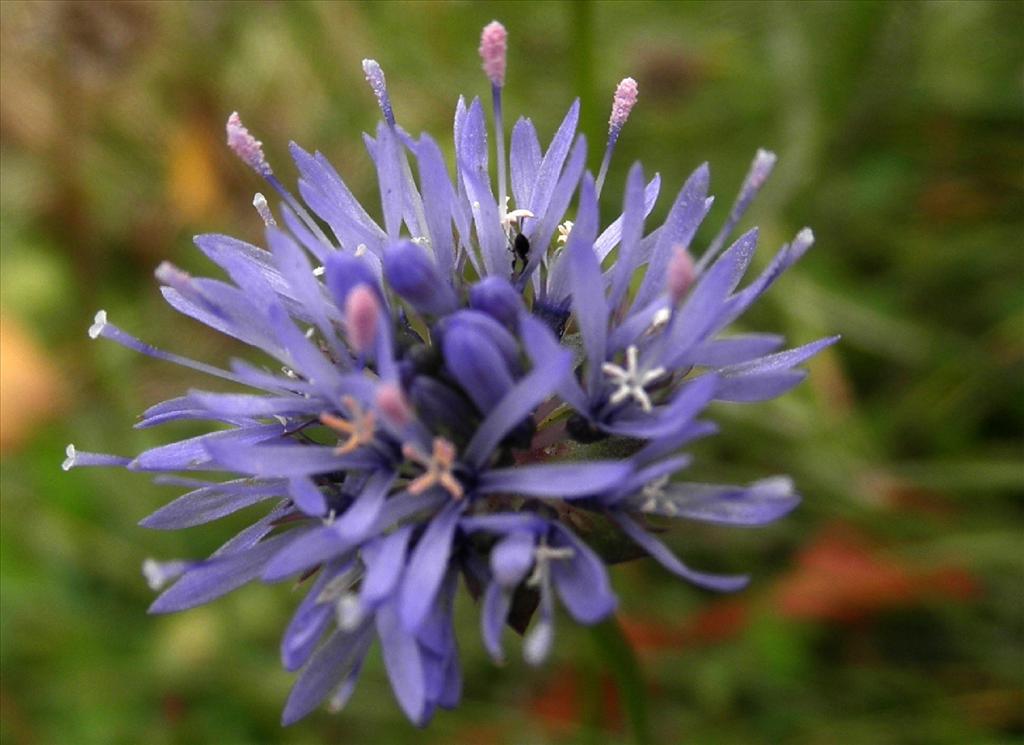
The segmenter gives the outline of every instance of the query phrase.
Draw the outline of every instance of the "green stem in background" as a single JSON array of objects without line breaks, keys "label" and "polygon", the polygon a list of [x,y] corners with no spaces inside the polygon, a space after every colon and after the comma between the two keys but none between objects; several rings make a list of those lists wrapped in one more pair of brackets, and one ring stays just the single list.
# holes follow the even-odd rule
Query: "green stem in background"
[{"label": "green stem in background", "polygon": [[606,621],[590,628],[592,640],[597,659],[608,669],[619,690],[621,703],[632,733],[632,738],[635,745],[650,745],[653,741],[647,707],[646,690],[640,667],[631,644],[625,636],[617,619],[613,616]]}]

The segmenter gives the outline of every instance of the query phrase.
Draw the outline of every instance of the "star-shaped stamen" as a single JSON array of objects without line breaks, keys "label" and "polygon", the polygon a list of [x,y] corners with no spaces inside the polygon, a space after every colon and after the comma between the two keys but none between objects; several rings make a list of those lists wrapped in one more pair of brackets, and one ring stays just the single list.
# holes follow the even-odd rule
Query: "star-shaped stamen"
[{"label": "star-shaped stamen", "polygon": [[637,347],[632,345],[626,349],[626,368],[607,362],[602,365],[602,370],[617,387],[610,397],[609,402],[614,405],[618,404],[631,397],[639,403],[643,411],[647,412],[652,409],[652,403],[644,387],[653,382],[664,375],[667,371],[662,367],[640,372],[638,368],[638,352]]},{"label": "star-shaped stamen", "polygon": [[375,427],[375,415],[373,411],[364,411],[358,401],[349,395],[342,398],[343,405],[351,412],[351,418],[347,420],[327,412],[321,413],[319,418],[322,423],[341,434],[348,435],[348,439],[335,449],[335,453],[341,455],[349,453],[362,446],[372,443],[374,439]]},{"label": "star-shaped stamen", "polygon": [[449,492],[453,499],[461,499],[464,495],[464,489],[452,472],[456,454],[455,446],[446,439],[438,437],[433,440],[432,455],[427,456],[416,446],[407,442],[402,449],[404,457],[423,466],[426,470],[406,487],[411,494],[417,495],[434,486],[439,486]]}]

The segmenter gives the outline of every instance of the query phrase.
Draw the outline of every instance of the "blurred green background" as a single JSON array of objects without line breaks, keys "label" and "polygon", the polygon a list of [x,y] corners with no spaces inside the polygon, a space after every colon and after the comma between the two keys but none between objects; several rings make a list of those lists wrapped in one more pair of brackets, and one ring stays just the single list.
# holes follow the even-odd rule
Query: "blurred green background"
[{"label": "blurred green background", "polygon": [[[646,701],[651,740],[658,743],[1007,743],[1024,737],[1024,474],[1021,439],[1024,416],[1024,197],[1024,4],[1017,2],[795,3],[175,3],[0,3],[2,318],[2,673],[0,733],[11,745],[119,743],[620,743],[633,737],[622,701]],[[259,242],[262,228],[249,202],[261,183],[222,146],[224,119],[237,108],[288,182],[287,140],[322,149],[370,206],[378,197],[359,133],[373,127],[378,112],[361,76],[360,59],[374,56],[386,69],[399,121],[447,143],[456,96],[487,94],[476,51],[479,28],[496,16],[511,30],[507,114],[529,113],[547,139],[574,95],[581,95],[588,139],[601,142],[614,84],[628,74],[640,81],[640,102],[622,137],[602,203],[606,219],[618,208],[627,165],[637,158],[664,177],[659,217],[690,170],[708,159],[718,200],[708,225],[719,224],[757,146],[777,150],[781,164],[745,223],[762,225],[761,263],[802,225],[813,225],[818,245],[744,320],[748,328],[783,331],[797,344],[837,331],[844,341],[814,361],[809,384],[769,405],[715,407],[724,432],[697,447],[696,477],[736,481],[790,472],[806,497],[801,509],[777,526],[751,533],[680,525],[669,540],[693,565],[755,573],[750,590],[723,598],[688,587],[645,560],[614,569],[621,624],[640,663],[640,680],[628,680],[590,633],[561,618],[554,657],[543,670],[528,670],[517,655],[499,670],[482,653],[475,610],[465,597],[458,610],[465,674],[465,703],[420,733],[405,723],[374,657],[349,708],[340,717],[319,713],[284,731],[277,720],[292,677],[279,668],[276,642],[299,596],[286,586],[248,587],[206,608],[166,618],[144,614],[152,595],[139,572],[144,557],[203,556],[234,531],[223,523],[169,535],[144,531],[135,523],[178,491],[120,471],[60,471],[64,444],[130,454],[193,430],[132,430],[133,418],[148,405],[209,381],[85,337],[94,310],[159,346],[218,363],[246,351],[174,313],[160,298],[151,270],[165,257],[193,271],[211,271],[189,243],[194,232],[224,232]]]}]

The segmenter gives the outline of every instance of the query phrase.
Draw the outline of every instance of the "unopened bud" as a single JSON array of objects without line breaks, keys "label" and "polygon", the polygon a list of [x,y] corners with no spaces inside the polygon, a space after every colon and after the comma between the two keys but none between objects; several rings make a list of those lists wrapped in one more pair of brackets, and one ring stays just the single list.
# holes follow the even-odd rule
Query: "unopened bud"
[{"label": "unopened bud", "polygon": [[694,263],[685,246],[676,246],[668,267],[666,284],[671,301],[673,305],[678,304],[690,288],[695,278],[695,268]]},{"label": "unopened bud", "polygon": [[395,383],[384,383],[378,386],[376,394],[376,406],[381,415],[388,423],[397,428],[404,428],[412,419],[412,411],[401,388]]},{"label": "unopened bud", "polygon": [[377,333],[377,326],[380,313],[380,305],[374,292],[367,284],[359,284],[349,292],[345,302],[345,326],[349,341],[353,349],[358,353],[363,354],[369,351],[373,344]]}]

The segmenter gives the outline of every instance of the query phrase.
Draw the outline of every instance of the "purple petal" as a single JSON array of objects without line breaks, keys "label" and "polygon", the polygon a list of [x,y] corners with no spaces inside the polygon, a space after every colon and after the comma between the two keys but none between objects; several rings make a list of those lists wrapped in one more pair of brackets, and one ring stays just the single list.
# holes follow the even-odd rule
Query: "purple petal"
[{"label": "purple petal", "polygon": [[802,363],[822,350],[833,344],[839,340],[840,336],[831,336],[796,348],[750,360],[724,368],[721,372],[726,376],[782,372]]},{"label": "purple petal", "polygon": [[372,639],[371,626],[365,626],[353,632],[337,631],[320,647],[300,675],[290,693],[282,715],[282,724],[286,726],[293,724],[308,714],[361,663]]},{"label": "purple petal", "polygon": [[216,465],[210,461],[212,456],[216,461],[216,456],[210,452],[209,448],[221,445],[227,450],[243,449],[252,444],[279,437],[285,429],[282,425],[274,424],[220,431],[198,436],[145,451],[128,465],[131,470],[149,471],[178,470],[196,470],[211,469]]},{"label": "purple petal", "polygon": [[678,361],[684,358],[694,344],[701,342],[723,325],[723,315],[726,309],[725,301],[741,279],[753,256],[759,234],[755,228],[743,235],[714,263],[709,271],[701,276],[684,304],[673,317],[669,327],[665,332],[671,338],[668,346],[669,354],[661,363],[670,368],[678,366]]},{"label": "purple petal", "polygon": [[715,396],[720,384],[718,376],[714,374],[706,374],[685,385],[672,401],[667,406],[661,407],[653,414],[635,413],[632,418],[620,418],[606,424],[604,428],[613,433],[631,437],[650,439],[667,436],[685,426],[701,413]]},{"label": "purple petal", "polygon": [[709,169],[705,162],[688,179],[682,188],[666,219],[652,254],[646,274],[634,301],[635,307],[642,307],[663,290],[667,268],[676,246],[689,247],[693,238],[710,207],[707,197],[709,178]]},{"label": "purple petal", "polygon": [[406,526],[363,548],[363,556],[367,569],[360,591],[360,600],[363,608],[367,610],[374,609],[387,599],[395,588],[405,566],[406,551],[413,527]]},{"label": "purple petal", "polygon": [[404,184],[399,157],[399,145],[392,131],[384,122],[378,123],[376,146],[374,159],[377,167],[382,206],[387,236],[392,241],[398,238],[402,223],[403,207],[405,199]]},{"label": "purple petal", "polygon": [[535,536],[528,532],[519,531],[508,534],[496,543],[491,550],[490,559],[491,570],[497,583],[506,588],[513,588],[521,582],[534,564],[534,551],[536,543]]},{"label": "purple petal", "polygon": [[[540,164],[529,208],[539,219],[546,214],[556,190],[556,186],[576,131],[579,115],[580,103],[578,99],[573,102],[553,138],[551,143]],[[534,233],[528,235],[533,243]]]},{"label": "purple petal", "polygon": [[370,477],[352,504],[335,522],[333,527],[343,539],[356,543],[361,541],[369,535],[382,514],[386,496],[395,477],[390,471],[379,471]]},{"label": "purple petal", "polygon": [[199,488],[176,499],[140,521],[141,526],[153,529],[168,530],[175,530],[206,523],[235,512],[272,497],[283,497],[287,490],[282,482],[264,483],[253,484],[250,480],[238,480]]},{"label": "purple petal", "polygon": [[[631,168],[627,179],[621,226],[621,246],[618,257],[612,269],[611,288],[608,302],[610,308],[618,308],[629,286],[639,262],[638,248],[642,235],[645,215],[650,211],[645,203],[646,195],[643,184],[644,174],[640,164],[636,163]],[[656,176],[647,189],[654,187],[655,199],[660,185],[660,178]]]},{"label": "purple petal", "polygon": [[159,596],[149,608],[149,613],[166,613],[180,611],[207,603],[257,578],[271,557],[281,549],[303,539],[307,531],[295,530],[266,540],[247,550],[223,555],[205,561],[189,571],[170,588]]},{"label": "purple petal", "polygon": [[415,724],[420,724],[424,718],[426,698],[424,673],[420,650],[414,636],[404,629],[392,604],[386,604],[379,609],[376,616],[376,626],[381,645],[383,660],[397,701],[410,720]]},{"label": "purple petal", "polygon": [[286,670],[293,671],[302,666],[309,658],[334,614],[333,603],[320,601],[320,595],[330,580],[339,575],[336,567],[330,570],[324,569],[318,576],[294,614],[282,638],[281,647],[282,664]]},{"label": "purple petal", "polygon": [[615,487],[631,473],[630,463],[618,461],[584,461],[569,463],[551,463],[517,466],[509,468],[489,470],[481,476],[477,488],[479,494],[504,493],[527,496],[552,497],[568,499],[592,496]]},{"label": "purple petal", "polygon": [[[607,305],[599,260],[594,252],[593,243],[598,224],[597,198],[593,180],[589,174],[584,177],[581,190],[579,211],[565,250],[567,259],[573,308],[582,338],[588,364],[587,371],[587,390],[596,390],[602,377],[601,365],[605,361],[609,310]],[[557,293],[552,282],[552,292]]]},{"label": "purple petal", "polygon": [[540,322],[525,315],[521,322],[521,335],[528,350],[540,348],[551,349],[551,353],[541,358],[533,358],[534,368],[508,391],[499,403],[488,413],[463,453],[464,461],[477,467],[482,466],[504,436],[522,421],[559,386],[562,380],[570,371],[571,353],[559,348],[550,331]]},{"label": "purple petal", "polygon": [[237,441],[223,441],[211,439],[205,442],[205,449],[217,467],[257,476],[287,478],[297,476],[305,476],[371,467],[379,464],[379,454],[363,449],[343,455],[336,454],[334,448],[309,445],[275,445],[240,447]]},{"label": "purple petal", "polygon": [[[660,189],[660,175],[656,174],[652,180],[645,187],[643,183],[643,173],[639,163],[635,163],[631,169],[626,188],[627,200],[631,207],[635,205],[635,211],[631,216],[632,225],[626,226],[626,211],[608,226],[595,241],[594,248],[596,254],[602,262],[627,234],[623,228],[631,228],[631,233],[627,236],[634,245],[638,243],[641,237],[643,220],[650,214],[657,200]],[[622,256],[630,252],[629,246],[625,252],[620,250],[618,262]],[[635,184],[630,183],[635,171],[637,180]]]},{"label": "purple petal", "polygon": [[594,624],[611,614],[617,605],[617,600],[611,589],[605,568],[599,557],[569,530],[556,524],[553,527],[552,543],[554,547],[570,547],[574,553],[569,560],[555,560],[549,563],[553,584],[563,603],[576,620],[585,624]]},{"label": "purple petal", "polygon": [[248,394],[218,393],[210,393],[202,391],[190,391],[188,397],[184,400],[193,404],[194,408],[220,418],[258,417],[281,416],[288,417],[301,415],[314,416],[327,408],[321,400],[295,396],[260,396]]},{"label": "purple petal", "polygon": [[403,579],[399,597],[399,606],[404,627],[413,633],[418,630],[429,612],[448,567],[448,562],[452,547],[452,541],[459,517],[467,505],[463,502],[452,501],[447,504],[428,525],[409,558],[408,567]]},{"label": "purple petal", "polygon": [[327,511],[324,497],[320,490],[312,480],[307,477],[300,476],[289,479],[288,493],[296,507],[305,514],[314,517],[323,516]]},{"label": "purple petal", "polygon": [[[774,477],[743,486],[674,482],[667,485],[651,509],[644,509],[645,512],[718,524],[736,526],[761,526],[777,520],[792,511],[800,502],[800,496],[794,492],[792,480],[787,477]],[[634,505],[643,506],[644,498],[638,496],[632,500]]]},{"label": "purple petal", "polygon": [[759,334],[744,334],[726,337],[705,342],[697,346],[684,358],[683,363],[709,367],[718,367],[745,362],[775,352],[784,342],[782,335],[757,333]]},{"label": "purple petal", "polygon": [[511,592],[503,588],[497,582],[493,582],[488,585],[483,598],[481,612],[482,636],[486,650],[494,661],[501,665],[504,661],[501,639],[502,632],[507,619],[511,604]]},{"label": "purple petal", "polygon": [[542,158],[539,141],[531,120],[520,118],[513,127],[510,148],[510,165],[512,192],[517,208],[525,208],[530,204]]},{"label": "purple petal", "polygon": [[430,138],[424,134],[420,139],[416,149],[426,218],[430,241],[434,256],[442,276],[452,278],[455,262],[455,248],[452,236],[452,214],[455,195],[439,146]]},{"label": "purple petal", "polygon": [[741,375],[723,378],[716,396],[717,400],[746,403],[766,401],[777,397],[793,388],[806,378],[807,372],[803,370],[787,371],[759,374]]},{"label": "purple petal", "polygon": [[261,567],[263,580],[267,582],[277,582],[315,567],[320,564],[333,559],[353,550],[356,544],[341,537],[332,525],[316,526],[303,534],[302,539],[289,544],[275,554],[266,564],[265,568]]},{"label": "purple petal", "polygon": [[694,571],[686,566],[663,544],[623,513],[617,511],[611,515],[628,536],[664,567],[678,576],[696,585],[716,591],[729,592],[740,590],[748,584],[749,577],[742,575],[720,575]]}]

